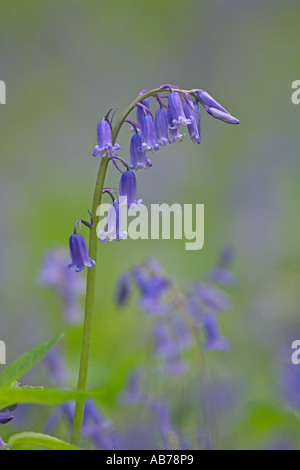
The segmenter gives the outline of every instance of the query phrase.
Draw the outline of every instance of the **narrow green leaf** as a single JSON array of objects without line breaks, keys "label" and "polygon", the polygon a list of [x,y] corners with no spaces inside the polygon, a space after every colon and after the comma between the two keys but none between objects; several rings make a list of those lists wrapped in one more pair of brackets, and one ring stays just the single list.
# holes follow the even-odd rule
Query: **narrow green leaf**
[{"label": "narrow green leaf", "polygon": [[92,392],[88,392],[56,389],[24,388],[9,389],[4,387],[5,388],[0,388],[0,409],[14,404],[23,403],[30,403],[50,405],[58,405],[68,401],[82,399],[96,398],[103,393],[103,391],[97,390]]},{"label": "narrow green leaf", "polygon": [[30,432],[24,432],[16,434],[10,436],[8,442],[8,446],[18,446],[24,444],[28,444],[55,450],[80,450],[80,448],[74,446],[64,441],[52,436],[40,433]]},{"label": "narrow green leaf", "polygon": [[61,334],[55,338],[51,341],[43,344],[24,354],[16,360],[4,370],[0,377],[0,387],[12,385],[11,384],[19,378],[46,355],[53,346],[55,345],[62,339],[63,335]]}]

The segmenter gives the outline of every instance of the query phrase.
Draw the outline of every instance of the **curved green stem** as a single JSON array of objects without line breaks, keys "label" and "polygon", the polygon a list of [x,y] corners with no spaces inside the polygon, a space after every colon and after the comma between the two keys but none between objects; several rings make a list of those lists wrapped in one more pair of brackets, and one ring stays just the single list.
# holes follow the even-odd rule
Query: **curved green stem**
[{"label": "curved green stem", "polygon": [[[96,230],[98,220],[97,213],[97,209],[101,202],[103,188],[109,160],[109,157],[102,158],[97,177],[93,199],[92,214],[94,225],[90,230],[89,245],[89,252],[90,256],[96,263],[96,267],[88,269],[86,291],[85,315],[84,320],[81,355],[78,383],[78,390],[87,391],[87,385],[91,345],[95,295],[98,240]],[[117,136],[124,122],[128,115],[134,108],[136,102],[140,102],[147,98],[155,95],[159,93],[165,93],[169,90],[158,88],[138,96],[130,105],[119,118],[114,127],[112,132],[113,144],[115,144]],[[79,446],[80,442],[83,420],[85,404],[85,400],[81,399],[76,402],[72,436],[72,444]]]}]

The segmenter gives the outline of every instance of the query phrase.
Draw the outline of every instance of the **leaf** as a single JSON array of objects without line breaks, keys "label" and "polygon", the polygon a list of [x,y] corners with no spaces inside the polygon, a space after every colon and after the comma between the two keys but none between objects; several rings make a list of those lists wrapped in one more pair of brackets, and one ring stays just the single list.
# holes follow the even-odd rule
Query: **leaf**
[{"label": "leaf", "polygon": [[21,432],[23,433],[18,433],[11,436],[8,441],[8,446],[18,446],[24,444],[29,444],[55,450],[81,450],[80,448],[72,445],[62,440],[52,436],[40,433],[30,432]]},{"label": "leaf", "polygon": [[46,355],[52,347],[58,343],[62,339],[63,335],[61,334],[52,340],[41,345],[24,354],[16,360],[4,370],[0,377],[0,387],[9,386],[19,378]]},{"label": "leaf", "polygon": [[23,387],[14,389],[4,388],[0,388],[0,409],[19,403],[31,403],[49,405],[58,405],[68,401],[83,399],[96,398],[104,392],[99,390],[88,392],[68,390],[52,389],[30,388]]}]

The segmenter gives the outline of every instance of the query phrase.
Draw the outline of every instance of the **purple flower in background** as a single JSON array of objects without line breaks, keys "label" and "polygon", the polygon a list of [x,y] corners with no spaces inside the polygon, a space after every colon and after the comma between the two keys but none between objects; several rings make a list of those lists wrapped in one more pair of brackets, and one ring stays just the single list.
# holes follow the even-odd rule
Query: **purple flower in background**
[{"label": "purple flower in background", "polygon": [[114,240],[119,241],[126,239],[128,235],[125,231],[121,232],[122,220],[121,214],[121,210],[119,205],[119,201],[115,198],[113,205],[112,204],[108,210],[106,221],[106,225],[105,230],[101,230],[98,234],[98,237],[101,242],[112,241]]},{"label": "purple flower in background", "polygon": [[122,450],[119,442],[119,438],[115,431],[114,432],[113,424],[110,420],[106,419],[100,411],[98,406],[92,401],[88,400],[85,405],[84,419],[82,431],[85,437],[87,437],[94,445],[98,450]]},{"label": "purple flower in background", "polygon": [[238,124],[241,122],[233,116],[229,114],[219,110],[215,108],[212,108],[206,107],[206,111],[212,116],[215,118],[220,120],[226,123],[233,124]]},{"label": "purple flower in background", "polygon": [[174,315],[173,309],[165,321],[161,321],[155,324],[154,329],[154,335],[156,346],[156,352],[157,356],[163,359],[162,370],[164,372],[172,374],[179,374],[185,372],[187,369],[186,364],[182,362],[181,356],[181,352],[191,347],[192,343],[192,339],[186,325],[180,317]]},{"label": "purple flower in background", "polygon": [[98,123],[97,128],[97,135],[98,145],[96,145],[94,151],[92,155],[96,157],[100,157],[113,156],[111,157],[117,156],[117,151],[121,148],[120,145],[116,144],[113,147],[112,140],[112,134],[110,125],[105,118]]},{"label": "purple flower in background", "polygon": [[217,267],[210,272],[210,277],[213,282],[224,286],[231,286],[235,284],[236,282],[236,278],[233,273],[232,273],[226,269],[220,267],[220,268]]},{"label": "purple flower in background", "polygon": [[186,100],[184,104],[184,112],[187,118],[191,120],[191,124],[188,124],[188,129],[192,142],[200,144],[201,142],[201,110],[199,105],[198,102],[193,102],[189,100]]},{"label": "purple flower in background", "polygon": [[141,125],[142,131],[142,144],[140,150],[148,151],[149,150],[155,151],[159,150],[159,144],[157,143],[156,136],[155,127],[153,121],[152,116],[148,114],[143,117]]},{"label": "purple flower in background", "polygon": [[200,101],[200,102],[204,107],[213,108],[228,114],[230,113],[218,103],[210,94],[203,90],[202,90],[197,93],[198,100]]},{"label": "purple flower in background", "polygon": [[218,324],[217,319],[214,315],[210,315],[203,318],[203,325],[206,337],[206,344],[204,345],[204,349],[209,350],[222,350],[226,351],[230,348],[228,342],[220,333]]},{"label": "purple flower in background", "polygon": [[290,362],[284,363],[281,365],[279,385],[281,396],[286,405],[295,410],[300,411],[300,369],[299,365],[293,364],[290,360],[290,352],[284,354]]},{"label": "purple flower in background", "polygon": [[171,330],[169,325],[165,322],[157,322],[154,327],[154,335],[156,346],[156,353],[158,357],[165,358],[169,358],[177,355],[179,351],[178,343],[177,343]]},{"label": "purple flower in background", "polygon": [[[146,110],[145,110],[139,106],[137,106],[136,115],[137,122],[141,127],[142,125],[142,120],[145,115]],[[143,99],[145,100],[141,101],[141,104],[147,108],[150,109],[149,100],[147,99]]]},{"label": "purple flower in background", "polygon": [[165,306],[162,302],[162,295],[166,292],[170,285],[170,280],[160,276],[155,275],[151,276],[143,267],[137,267],[133,272],[134,278],[141,292],[142,296],[139,303],[148,313],[161,314],[165,312]]},{"label": "purple flower in background", "polygon": [[[175,443],[175,448],[180,446],[180,440],[178,435],[173,426],[169,409],[165,402],[155,399],[157,400],[151,400],[149,405],[154,419],[154,425],[156,430],[157,427],[163,443],[163,449],[168,450],[174,449],[174,445]],[[178,444],[176,446],[175,442]]]},{"label": "purple flower in background", "polygon": [[128,208],[129,208],[133,207],[142,203],[141,199],[137,201],[137,196],[136,179],[135,175],[133,171],[126,171],[122,174],[119,186],[119,193],[121,197],[126,197],[127,201]]},{"label": "purple flower in background", "polygon": [[173,144],[177,142],[181,142],[183,138],[186,134],[180,134],[178,128],[174,127],[172,127],[172,116],[170,110],[167,111],[167,112],[169,128],[169,135],[170,143]]},{"label": "purple flower in background", "polygon": [[228,295],[216,287],[210,284],[206,283],[201,283],[194,286],[194,293],[196,297],[200,303],[207,312],[220,312],[228,310],[231,306],[231,301]]},{"label": "purple flower in background", "polygon": [[170,111],[171,119],[171,123],[169,123],[170,128],[172,129],[176,128],[177,129],[188,125],[192,123],[191,119],[187,118],[184,113],[181,100],[179,93],[175,92],[171,92],[168,97],[168,103]]},{"label": "purple flower in background", "polygon": [[69,240],[70,252],[72,263],[68,266],[69,268],[74,267],[76,272],[80,272],[86,267],[90,268],[94,267],[96,263],[90,258],[87,245],[85,240],[83,236],[79,233],[74,233]]},{"label": "purple flower in background", "polygon": [[161,370],[162,374],[179,375],[184,374],[188,369],[187,363],[183,361],[180,354],[178,354],[167,358],[166,359],[162,365]]},{"label": "purple flower in background", "polygon": [[[0,412],[0,426],[8,423],[14,418],[14,414],[13,416],[11,412],[15,410],[17,406],[15,405],[5,408],[1,409]],[[5,447],[7,444],[3,441],[1,437],[0,438],[0,448]]]},{"label": "purple flower in background", "polygon": [[211,280],[215,283],[225,286],[233,286],[236,282],[236,278],[233,273],[228,269],[232,263],[233,259],[233,252],[231,248],[227,248],[222,252],[219,260],[217,265],[214,269],[210,271],[209,275]]},{"label": "purple flower in background", "polygon": [[130,168],[131,170],[136,169],[134,170],[144,169],[152,166],[152,162],[147,157],[145,152],[142,148],[142,138],[140,133],[137,133],[132,136],[130,146]]},{"label": "purple flower in background", "polygon": [[82,311],[79,302],[79,298],[84,290],[84,282],[81,276],[77,274],[72,270],[68,269],[67,265],[69,261],[69,255],[66,250],[59,249],[55,249],[46,253],[38,276],[38,280],[41,285],[50,288],[61,297],[63,303],[65,316],[66,320],[72,323],[78,321],[82,316]]},{"label": "purple flower in background", "polygon": [[161,432],[164,436],[167,436],[172,432],[173,428],[171,420],[170,412],[168,406],[163,402],[159,400],[152,400],[150,403],[150,407],[154,414],[158,422],[159,428]]},{"label": "purple flower in background", "polygon": [[121,276],[118,282],[116,294],[116,301],[117,305],[121,307],[125,305],[127,302],[131,294],[132,289],[131,286],[131,280],[130,273],[126,272],[121,275]]},{"label": "purple flower in background", "polygon": [[156,139],[160,147],[161,146],[167,145],[171,142],[169,142],[168,127],[168,119],[167,112],[164,108],[160,108],[156,111],[155,118],[155,123]]}]

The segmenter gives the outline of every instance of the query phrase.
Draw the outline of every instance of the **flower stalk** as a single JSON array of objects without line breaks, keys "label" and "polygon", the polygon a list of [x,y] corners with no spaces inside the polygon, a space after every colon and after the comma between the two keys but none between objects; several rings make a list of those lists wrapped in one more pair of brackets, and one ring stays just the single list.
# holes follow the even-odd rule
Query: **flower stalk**
[{"label": "flower stalk", "polygon": [[[117,155],[117,151],[121,147],[115,142],[122,126],[126,121],[132,124],[127,118],[131,111],[135,109],[139,110],[140,119],[147,125],[142,131],[144,141],[142,146],[148,144],[147,149],[157,150],[162,144],[153,143],[155,136],[154,122],[148,113],[149,109],[145,104],[148,98],[167,93],[171,93],[171,108],[168,112],[169,128],[172,144],[184,136],[178,133],[178,127],[194,124],[195,129],[189,129],[193,142],[200,143],[200,130],[198,121],[186,118],[182,109],[182,101],[186,102],[188,97],[200,102],[212,116],[225,122],[235,124],[239,122],[215,101],[211,96],[199,89],[183,90],[173,85],[166,85],[149,91],[143,91],[128,107],[116,122],[112,130],[109,118],[110,110],[104,119],[98,123],[97,133],[98,137],[98,143],[92,155],[101,159],[94,192],[91,216],[93,223],[90,227],[89,246],[88,250],[90,259],[96,263],[94,267],[88,269],[87,277],[85,311],[80,364],[78,382],[78,390],[87,391],[88,374],[91,348],[97,266],[97,250],[98,244],[97,227],[98,221],[97,210],[101,202],[106,174],[110,159],[116,165],[115,159],[122,161]],[[84,415],[85,399],[80,399],[76,402],[72,436],[72,443],[79,447]],[[145,163],[139,161],[141,156],[133,166],[133,170],[142,167],[151,166],[151,162],[145,158]],[[82,246],[79,254],[84,262],[87,256]],[[151,140],[151,145],[144,142],[146,137]],[[131,191],[134,195],[135,200],[135,190],[130,186]],[[147,121],[151,120],[151,129]],[[82,265],[89,266],[86,261]],[[166,137],[164,143],[169,143]],[[158,98],[159,102],[162,106],[162,101]],[[138,107],[136,103],[142,103]],[[187,109],[189,116],[191,112]],[[132,169],[130,166],[127,170]]]}]

